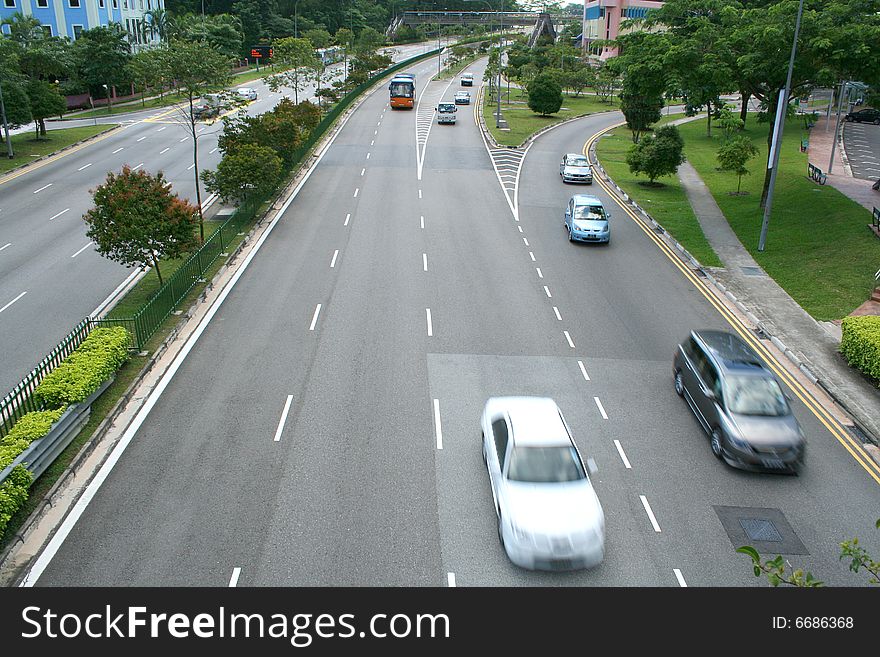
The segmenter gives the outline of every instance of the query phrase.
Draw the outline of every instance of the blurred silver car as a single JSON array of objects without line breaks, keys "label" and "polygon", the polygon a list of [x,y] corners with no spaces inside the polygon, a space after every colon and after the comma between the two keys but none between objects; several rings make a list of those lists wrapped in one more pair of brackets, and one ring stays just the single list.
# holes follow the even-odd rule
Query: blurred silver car
[{"label": "blurred silver car", "polygon": [[593,180],[593,175],[591,167],[587,159],[584,155],[576,153],[567,153],[562,159],[559,172],[563,182],[592,184]]},{"label": "blurred silver car", "polygon": [[258,95],[256,90],[252,88],[246,87],[241,87],[236,90],[239,97],[242,100],[252,101],[257,99]]},{"label": "blurred silver car", "polygon": [[[548,570],[570,570],[597,566],[604,558],[605,521],[603,511],[583,462],[560,410],[553,399],[539,397],[495,397],[487,400],[481,419],[483,456],[487,466],[498,522],[499,538],[510,560],[522,568]],[[590,472],[595,472],[595,464],[589,459]]]}]

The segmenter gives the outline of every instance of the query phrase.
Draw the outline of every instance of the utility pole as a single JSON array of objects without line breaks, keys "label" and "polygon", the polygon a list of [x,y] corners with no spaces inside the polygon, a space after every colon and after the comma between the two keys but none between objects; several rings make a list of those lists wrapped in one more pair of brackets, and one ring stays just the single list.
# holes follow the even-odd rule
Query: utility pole
[{"label": "utility pole", "polygon": [[503,27],[504,15],[504,0],[500,0],[500,36],[499,47],[498,68],[496,92],[497,101],[496,116],[496,128],[500,128],[501,106],[501,77],[504,37]]},{"label": "utility pole", "polygon": [[831,173],[833,165],[834,157],[839,131],[842,102],[849,82],[847,81],[841,83],[840,93],[839,96],[837,113],[834,136],[832,142],[831,154],[827,173]]},{"label": "utility pole", "polygon": [[2,88],[2,84],[0,84],[0,116],[1,114],[7,147],[8,159],[14,159],[14,154],[11,142],[3,97]]},{"label": "utility pole", "polygon": [[804,0],[800,0],[798,10],[793,41],[785,86],[778,101],[776,121],[774,128],[774,136],[770,156],[771,176],[764,211],[758,248],[758,252],[763,252],[765,247],[774,190],[778,169],[779,156],[789,95],[791,86],[792,75],[802,15]]}]

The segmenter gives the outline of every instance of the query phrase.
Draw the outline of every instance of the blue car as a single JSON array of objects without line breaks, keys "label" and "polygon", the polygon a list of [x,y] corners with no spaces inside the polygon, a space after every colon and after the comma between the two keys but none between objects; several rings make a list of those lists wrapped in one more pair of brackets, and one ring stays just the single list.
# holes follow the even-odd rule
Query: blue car
[{"label": "blue car", "polygon": [[568,233],[569,241],[604,243],[610,243],[610,227],[609,223],[610,213],[606,211],[601,201],[594,196],[579,194],[571,197],[565,211],[564,224]]}]

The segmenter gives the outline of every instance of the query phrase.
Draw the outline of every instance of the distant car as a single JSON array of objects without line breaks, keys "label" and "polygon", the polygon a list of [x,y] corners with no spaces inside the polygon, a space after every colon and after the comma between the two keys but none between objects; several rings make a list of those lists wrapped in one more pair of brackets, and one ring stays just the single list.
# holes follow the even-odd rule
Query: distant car
[{"label": "distant car", "polygon": [[584,155],[576,153],[570,153],[563,156],[560,166],[559,172],[563,182],[592,184],[593,180],[593,175],[591,167],[587,159]]},{"label": "distant car", "polygon": [[241,87],[236,90],[239,97],[246,100],[251,101],[256,100],[258,96],[256,89],[245,87]]},{"label": "distant car", "polygon": [[465,91],[460,91],[455,93],[454,100],[455,104],[470,104],[471,97],[469,92]]},{"label": "distant car", "polygon": [[578,194],[571,197],[566,208],[564,216],[564,224],[568,233],[569,241],[592,242],[610,244],[610,227],[609,223],[610,213],[606,211],[601,201],[597,197],[582,194]]},{"label": "distant car", "polygon": [[676,349],[673,361],[674,388],[678,395],[684,397],[709,437],[712,453],[732,466],[744,469],[797,472],[803,463],[806,443],[804,435],[787,401],[787,397],[774,375],[747,343],[736,334],[715,330],[693,331]]},{"label": "distant car", "polygon": [[196,120],[200,120],[212,118],[219,116],[220,110],[219,106],[212,103],[204,102],[200,102],[193,107],[193,116]]},{"label": "distant car", "polygon": [[472,73],[463,73],[460,78],[460,82],[462,86],[473,86],[473,82],[474,78]]},{"label": "distant car", "polygon": [[872,123],[876,125],[880,125],[880,110],[869,108],[864,109],[849,113],[844,116],[845,120],[851,122],[865,122]]},{"label": "distant car", "polygon": [[[514,564],[527,569],[554,570],[571,570],[596,566],[604,560],[605,522],[603,510],[562,413],[554,400],[540,397],[495,397],[487,400],[481,418],[483,456],[487,466],[498,523],[498,536],[507,555]],[[596,472],[591,458],[588,462],[590,473]]]}]

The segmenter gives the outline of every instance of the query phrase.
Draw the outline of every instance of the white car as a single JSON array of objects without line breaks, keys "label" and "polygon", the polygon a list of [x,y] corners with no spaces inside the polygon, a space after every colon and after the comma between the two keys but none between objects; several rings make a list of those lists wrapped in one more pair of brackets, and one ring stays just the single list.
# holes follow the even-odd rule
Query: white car
[{"label": "white car", "polygon": [[[539,397],[495,397],[487,400],[481,418],[483,456],[487,466],[498,522],[499,538],[510,560],[522,568],[548,570],[570,570],[597,566],[604,558],[605,522],[603,511],[583,462],[560,410],[553,399]],[[588,462],[590,473],[596,472],[591,458]]]},{"label": "white car", "polygon": [[576,153],[569,153],[564,155],[560,165],[559,172],[563,182],[581,183],[592,184],[593,180],[593,175],[591,167],[587,159],[584,155]]},{"label": "white car", "polygon": [[240,98],[245,100],[252,101],[257,99],[257,92],[255,89],[246,87],[239,87],[236,91]]}]

